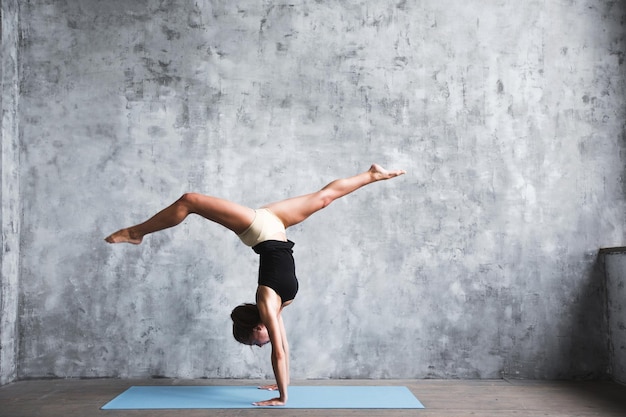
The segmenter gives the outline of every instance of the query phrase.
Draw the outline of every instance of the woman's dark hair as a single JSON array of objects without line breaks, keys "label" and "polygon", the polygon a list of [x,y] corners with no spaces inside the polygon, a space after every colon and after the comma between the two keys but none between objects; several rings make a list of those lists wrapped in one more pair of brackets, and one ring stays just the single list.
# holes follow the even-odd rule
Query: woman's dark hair
[{"label": "woman's dark hair", "polygon": [[233,321],[233,336],[238,342],[249,345],[252,338],[254,328],[261,323],[260,315],[258,308],[255,304],[245,303],[234,308],[231,314],[231,318]]}]

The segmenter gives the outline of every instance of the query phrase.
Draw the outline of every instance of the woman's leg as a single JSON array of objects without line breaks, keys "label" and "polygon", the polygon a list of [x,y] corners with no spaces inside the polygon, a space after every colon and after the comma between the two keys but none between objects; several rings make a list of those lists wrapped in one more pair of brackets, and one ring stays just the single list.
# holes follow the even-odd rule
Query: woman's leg
[{"label": "woman's leg", "polygon": [[333,201],[350,193],[370,183],[382,180],[386,180],[404,174],[405,170],[388,171],[376,164],[373,164],[368,171],[349,178],[335,180],[317,192],[269,204],[264,207],[269,209],[282,220],[286,227],[292,226],[301,222],[317,211],[327,206]]},{"label": "woman's leg", "polygon": [[207,219],[217,223],[239,234],[246,230],[254,219],[255,214],[253,209],[225,200],[218,198],[195,193],[187,193],[171,205],[158,213],[143,223],[117,231],[105,239],[108,243],[126,243],[139,244],[145,235],[178,225],[190,214],[197,214]]}]

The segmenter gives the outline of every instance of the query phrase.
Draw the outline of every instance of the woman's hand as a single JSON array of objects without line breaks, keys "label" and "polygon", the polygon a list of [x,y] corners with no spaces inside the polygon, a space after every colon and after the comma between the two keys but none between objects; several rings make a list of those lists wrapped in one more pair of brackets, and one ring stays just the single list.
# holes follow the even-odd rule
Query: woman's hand
[{"label": "woman's hand", "polygon": [[278,385],[276,384],[271,384],[269,385],[259,386],[258,389],[265,390],[273,391],[278,390]]},{"label": "woman's hand", "polygon": [[258,402],[253,403],[253,405],[258,406],[283,406],[287,403],[286,402],[280,398],[275,398],[269,400]]}]

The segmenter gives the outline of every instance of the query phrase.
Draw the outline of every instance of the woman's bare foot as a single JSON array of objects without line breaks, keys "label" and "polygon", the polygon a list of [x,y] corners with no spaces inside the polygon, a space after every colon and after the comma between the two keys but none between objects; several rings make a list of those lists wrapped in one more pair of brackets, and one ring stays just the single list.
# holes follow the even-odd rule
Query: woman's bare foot
[{"label": "woman's bare foot", "polygon": [[385,180],[399,176],[404,174],[407,172],[404,170],[400,170],[388,171],[377,164],[372,164],[369,170],[370,174],[371,174],[375,181]]},{"label": "woman's bare foot", "polygon": [[112,234],[104,239],[109,243],[129,243],[137,245],[143,241],[141,237],[138,238],[133,236],[129,228],[126,229],[122,229]]}]

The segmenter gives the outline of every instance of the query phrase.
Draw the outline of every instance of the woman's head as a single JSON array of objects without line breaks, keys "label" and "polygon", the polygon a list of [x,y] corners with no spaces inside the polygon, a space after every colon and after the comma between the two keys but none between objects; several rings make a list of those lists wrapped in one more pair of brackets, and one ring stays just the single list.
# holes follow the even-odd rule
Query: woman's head
[{"label": "woman's head", "polygon": [[265,326],[262,324],[258,308],[255,304],[246,303],[238,306],[231,312],[231,318],[233,321],[233,337],[239,342],[248,345],[254,345],[261,346],[269,342],[269,338]]}]

